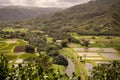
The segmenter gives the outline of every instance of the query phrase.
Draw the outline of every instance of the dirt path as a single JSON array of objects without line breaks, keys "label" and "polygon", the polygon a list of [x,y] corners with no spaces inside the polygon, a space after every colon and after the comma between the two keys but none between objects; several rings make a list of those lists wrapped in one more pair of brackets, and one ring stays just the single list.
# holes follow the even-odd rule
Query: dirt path
[{"label": "dirt path", "polygon": [[[71,77],[72,73],[77,71],[75,71],[75,66],[71,59],[67,58],[69,64],[66,69],[66,71],[65,71],[68,76]],[[86,80],[86,79],[83,72],[81,67],[80,64],[79,60],[78,59],[78,64],[80,69],[81,77],[82,80]]]},{"label": "dirt path", "polygon": [[85,76],[82,70],[80,63],[79,59],[80,60],[78,57],[79,61],[78,59],[78,64],[80,69],[81,77],[82,80],[86,80]]},{"label": "dirt path", "polygon": [[[81,76],[81,80],[86,80],[85,76],[82,70],[80,63],[80,58],[78,58],[78,54],[76,53],[72,54],[74,55],[74,58],[75,56],[78,62],[77,63],[79,67]],[[74,49],[73,48],[73,50],[74,50]]]},{"label": "dirt path", "polygon": [[67,58],[68,62],[68,65],[65,71],[66,73],[69,77],[72,76],[72,73],[77,71],[75,71],[75,66],[71,59]]},{"label": "dirt path", "polygon": [[85,76],[82,70],[80,63],[80,58],[77,56],[79,56],[76,51],[75,52],[73,48],[72,51],[73,49],[72,55],[76,58],[77,62],[77,64],[79,67],[81,76],[81,80],[86,80]]}]

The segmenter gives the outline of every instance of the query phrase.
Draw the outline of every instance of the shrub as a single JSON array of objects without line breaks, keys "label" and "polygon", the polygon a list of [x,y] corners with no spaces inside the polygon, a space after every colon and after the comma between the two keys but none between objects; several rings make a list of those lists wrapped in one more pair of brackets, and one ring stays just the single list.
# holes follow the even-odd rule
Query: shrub
[{"label": "shrub", "polygon": [[120,80],[120,75],[119,77],[120,71],[120,62],[118,61],[113,61],[112,63],[106,64],[99,64],[98,66],[94,67],[93,68],[92,72],[92,76],[90,76],[91,79],[89,80]]},{"label": "shrub", "polygon": [[70,42],[76,43],[80,43],[81,42],[73,37],[70,37],[66,39]]},{"label": "shrub", "polygon": [[63,47],[67,47],[67,42],[68,44],[67,40],[65,40],[61,42],[61,46]]},{"label": "shrub", "polygon": [[59,52],[57,50],[53,50],[49,52],[48,55],[52,57],[55,57],[59,55]]},{"label": "shrub", "polygon": [[54,58],[53,63],[55,64],[64,65],[62,66],[67,66],[68,65],[68,61],[67,60],[64,56],[60,55],[58,55],[58,56]]},{"label": "shrub", "polygon": [[35,50],[32,46],[28,45],[27,45],[25,49],[26,52],[29,53],[34,53]]}]

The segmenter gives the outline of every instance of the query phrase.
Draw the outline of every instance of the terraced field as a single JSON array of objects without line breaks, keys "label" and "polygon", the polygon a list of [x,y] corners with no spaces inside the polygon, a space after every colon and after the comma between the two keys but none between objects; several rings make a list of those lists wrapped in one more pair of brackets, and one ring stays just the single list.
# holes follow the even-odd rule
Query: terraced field
[{"label": "terraced field", "polygon": [[82,57],[82,60],[86,61],[84,62],[86,63],[81,63],[81,65],[85,76],[87,73],[87,76],[90,76],[91,74],[92,68],[98,64],[105,63],[109,63],[109,61],[116,60],[120,60],[120,56],[118,54],[117,56],[117,51],[115,49],[111,48],[88,48],[87,53],[86,50],[83,48],[73,48],[80,57]]},{"label": "terraced field", "polygon": [[72,34],[73,37],[78,40],[85,39],[89,40],[89,44],[90,43],[88,48],[87,49],[83,46],[81,46],[80,44],[72,43],[71,43],[68,45],[71,49],[72,47],[75,53],[73,54],[77,54],[79,56],[80,60],[80,64],[85,77],[86,77],[86,80],[87,80],[87,77],[85,76],[90,76],[91,74],[92,69],[93,67],[98,65],[99,64],[105,63],[107,64],[114,60],[120,61],[120,39],[119,37],[109,36],[111,37],[105,36],[81,36],[76,34]]},{"label": "terraced field", "polygon": [[23,59],[26,60],[24,59],[35,58],[36,56],[36,54],[29,54],[24,51],[26,50],[24,50],[26,45],[28,45],[28,42],[25,41],[20,39],[0,39],[0,54],[3,54],[7,56],[7,58],[11,61],[9,62],[13,62],[12,63],[17,61],[18,60],[20,59],[18,58]]}]

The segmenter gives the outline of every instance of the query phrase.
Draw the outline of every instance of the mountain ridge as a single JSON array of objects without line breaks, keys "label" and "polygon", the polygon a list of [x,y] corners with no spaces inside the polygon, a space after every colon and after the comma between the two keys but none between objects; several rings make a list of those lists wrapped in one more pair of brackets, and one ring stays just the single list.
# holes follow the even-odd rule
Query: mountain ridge
[{"label": "mountain ridge", "polygon": [[[19,26],[31,26],[32,28],[36,28],[46,32],[48,34],[52,37],[53,36],[62,36],[67,33],[72,32],[74,32],[81,35],[113,35],[120,36],[120,4],[120,0],[96,0],[83,4],[77,5],[61,11],[46,15],[40,16],[36,18],[27,20],[25,20],[18,22]],[[15,24],[16,26],[16,22],[14,22]]]},{"label": "mountain ridge", "polygon": [[[44,30],[49,29],[50,32],[53,31],[57,32],[58,30],[56,29],[63,30],[62,33],[65,29],[66,27],[67,31],[76,32],[80,34],[86,34],[103,35],[112,35],[112,34],[116,35],[120,34],[120,26],[119,28],[120,21],[119,23],[120,17],[120,4],[119,6],[120,2],[119,0],[95,0],[87,3],[78,5],[64,10],[60,12],[56,12],[55,14],[45,17],[40,17],[35,20],[34,21],[36,25],[36,22],[41,22],[37,25],[46,26]],[[118,17],[114,16],[117,15]]]},{"label": "mountain ridge", "polygon": [[58,11],[63,10],[59,8],[47,8],[37,7],[23,6],[1,6],[0,11],[0,20],[6,21],[7,20],[18,20],[23,19],[34,18],[38,16],[50,14]]}]

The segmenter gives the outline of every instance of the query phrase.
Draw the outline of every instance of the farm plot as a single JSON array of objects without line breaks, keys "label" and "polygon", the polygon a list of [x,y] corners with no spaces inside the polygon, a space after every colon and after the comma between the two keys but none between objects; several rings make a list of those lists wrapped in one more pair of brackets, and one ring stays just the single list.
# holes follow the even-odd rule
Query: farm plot
[{"label": "farm plot", "polygon": [[99,48],[87,48],[89,49],[81,48],[74,48],[75,51],[80,52],[87,52],[85,51],[90,52],[100,52],[102,50]]},{"label": "farm plot", "polygon": [[69,43],[68,46],[72,48],[78,48],[83,47],[79,44],[75,43]]},{"label": "farm plot", "polygon": [[0,49],[5,46],[7,45],[7,43],[3,41],[0,41]]},{"label": "farm plot", "polygon": [[117,56],[117,51],[115,49],[111,48],[102,48],[103,52],[102,50],[102,53],[99,53],[108,60],[120,60],[120,56],[118,54]]},{"label": "farm plot", "polygon": [[119,56],[115,53],[101,53],[102,57],[103,56],[108,60],[120,60],[120,56]]},{"label": "farm plot", "polygon": [[14,52],[14,48],[17,46],[25,45],[28,44],[28,43],[22,40],[18,39],[8,39],[4,40],[0,40],[0,53],[2,54],[6,54],[13,53]]},{"label": "farm plot", "polygon": [[7,53],[11,53],[13,49],[17,44],[18,43],[10,43],[12,44],[8,44],[4,46],[1,48],[0,49],[0,53],[6,54]]},{"label": "farm plot", "polygon": [[95,61],[96,64],[107,64],[111,62],[108,61]]},{"label": "farm plot", "polygon": [[88,60],[103,60],[103,58],[97,53],[84,52],[80,53],[77,54],[80,56],[82,56],[83,59]]},{"label": "farm plot", "polygon": [[16,43],[17,41],[17,39],[8,39],[4,42],[9,43]]},{"label": "farm plot", "polygon": [[84,52],[86,50],[83,48],[72,48],[77,52]]},{"label": "farm plot", "polygon": [[21,52],[25,52],[25,46],[17,46],[14,48],[14,52],[17,53]]},{"label": "farm plot", "polygon": [[104,54],[105,53],[117,53],[117,51],[115,49],[111,48],[101,48]]},{"label": "farm plot", "polygon": [[26,28],[14,28],[8,27],[6,28],[5,28],[1,31],[8,32],[14,32],[16,31],[25,32],[29,30]]},{"label": "farm plot", "polygon": [[82,57],[82,59],[91,60],[103,60],[103,56],[102,58],[100,54],[98,54],[98,51],[102,50],[98,48],[91,48],[87,49],[90,51],[86,52],[85,52],[84,48],[74,48],[74,49],[77,53],[78,55]]}]

